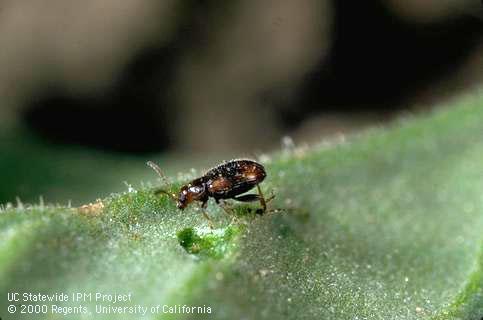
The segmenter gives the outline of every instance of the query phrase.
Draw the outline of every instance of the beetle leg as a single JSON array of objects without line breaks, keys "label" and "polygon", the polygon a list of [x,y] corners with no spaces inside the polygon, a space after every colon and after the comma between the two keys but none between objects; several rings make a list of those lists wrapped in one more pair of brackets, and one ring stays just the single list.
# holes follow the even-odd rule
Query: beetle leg
[{"label": "beetle leg", "polygon": [[205,210],[207,206],[207,201],[203,201],[205,202],[202,202],[201,207],[202,213],[205,219],[207,219],[210,229],[214,229],[214,225],[212,220]]},{"label": "beetle leg", "polygon": [[201,208],[204,209],[208,208],[207,207],[207,201],[203,201],[201,204]]},{"label": "beetle leg", "polygon": [[267,203],[271,201],[271,200],[276,196],[272,194],[269,198],[265,199],[265,197],[264,197],[260,187],[258,183],[257,185],[257,189],[259,194],[260,205],[261,203],[262,209],[261,214],[265,213],[267,210]]},{"label": "beetle leg", "polygon": [[[238,196],[231,198],[237,201],[244,202],[251,202],[260,201],[260,196],[257,194],[248,194],[246,195]],[[249,207],[248,211],[251,212],[251,210]],[[256,211],[260,210],[262,209],[258,209]]]},{"label": "beetle leg", "polygon": [[230,218],[232,223],[238,221],[238,219],[233,207],[231,203],[226,201],[223,199],[215,198],[216,203],[222,208],[224,213]]},{"label": "beetle leg", "polygon": [[207,215],[206,211],[203,210],[202,212],[203,216],[207,219],[210,229],[214,229],[214,225],[212,220],[208,214]]},{"label": "beetle leg", "polygon": [[276,196],[272,195],[265,199],[265,198],[258,184],[257,187],[259,194],[250,194],[239,196],[233,197],[233,199],[242,202],[250,202],[259,201],[262,209],[258,209],[257,212],[262,214],[266,212],[267,210],[267,203],[271,201]]},{"label": "beetle leg", "polygon": [[262,192],[260,187],[258,183],[257,185],[257,189],[259,194],[260,205],[262,206],[262,214],[265,213],[267,208],[265,199]]},{"label": "beetle leg", "polygon": [[224,211],[226,213],[229,215],[230,215],[232,208],[230,204],[230,203],[227,202],[223,200],[217,202],[219,205]]},{"label": "beetle leg", "polygon": [[267,203],[271,201],[275,196],[273,195],[266,199],[265,198],[258,184],[257,187],[259,193],[257,194],[250,194],[239,196],[234,197],[233,199],[241,202],[250,202],[259,201],[262,208],[258,210],[261,210],[261,213],[265,213],[267,210]]},{"label": "beetle leg", "polygon": [[260,196],[257,194],[249,194],[245,195],[233,197],[233,199],[242,202],[251,202],[258,201],[260,200]]},{"label": "beetle leg", "polygon": [[233,204],[224,200],[221,200],[219,204],[220,206],[226,214],[230,217],[234,218],[236,217],[236,213],[235,215]]}]

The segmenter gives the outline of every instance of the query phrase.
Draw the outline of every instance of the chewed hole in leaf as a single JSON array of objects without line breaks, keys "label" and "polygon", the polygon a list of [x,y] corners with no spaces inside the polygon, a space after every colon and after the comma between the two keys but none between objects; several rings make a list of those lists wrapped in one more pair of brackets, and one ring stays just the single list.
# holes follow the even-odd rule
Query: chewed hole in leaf
[{"label": "chewed hole in leaf", "polygon": [[225,228],[210,230],[211,229],[185,228],[177,233],[178,242],[188,253],[196,255],[200,257],[208,257],[216,259],[220,259],[226,256],[229,252],[233,245],[233,241],[241,231],[241,226],[235,226],[231,225]]}]

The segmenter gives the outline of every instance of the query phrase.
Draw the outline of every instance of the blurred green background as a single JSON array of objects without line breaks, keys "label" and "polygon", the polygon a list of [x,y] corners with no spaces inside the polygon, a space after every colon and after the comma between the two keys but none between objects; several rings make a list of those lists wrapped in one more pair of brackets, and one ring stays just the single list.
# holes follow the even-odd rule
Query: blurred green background
[{"label": "blurred green background", "polygon": [[0,14],[0,203],[21,201],[37,203],[41,195],[45,202],[78,205],[126,188],[124,181],[136,185],[156,177],[144,164],[146,160],[156,160],[169,175],[192,168],[204,168],[230,157],[253,156],[279,148],[282,141],[299,145],[385,123],[407,113],[424,112],[442,101],[478,87],[483,78],[483,25],[480,2],[475,0],[419,1],[372,0],[354,3],[328,0],[232,1],[224,3],[212,1],[85,1],[77,3],[54,0],[47,2],[1,1]]}]

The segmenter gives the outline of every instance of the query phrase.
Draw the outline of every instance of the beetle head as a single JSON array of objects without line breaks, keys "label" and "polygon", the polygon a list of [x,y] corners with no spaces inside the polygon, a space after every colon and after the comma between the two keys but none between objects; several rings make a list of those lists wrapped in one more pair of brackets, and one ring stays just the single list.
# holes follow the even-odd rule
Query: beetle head
[{"label": "beetle head", "polygon": [[189,204],[195,200],[199,200],[204,197],[205,193],[205,187],[201,186],[189,184],[182,187],[179,193],[177,201],[177,207],[182,210]]}]

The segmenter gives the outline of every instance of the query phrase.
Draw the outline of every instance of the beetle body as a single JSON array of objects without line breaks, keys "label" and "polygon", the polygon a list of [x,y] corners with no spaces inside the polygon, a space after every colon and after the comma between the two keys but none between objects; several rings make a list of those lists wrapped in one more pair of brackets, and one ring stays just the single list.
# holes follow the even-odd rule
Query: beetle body
[{"label": "beetle body", "polygon": [[177,207],[183,209],[193,201],[200,201],[204,207],[211,196],[218,203],[220,199],[232,199],[240,201],[253,201],[260,200],[260,195],[255,194],[251,195],[239,196],[252,189],[264,180],[266,176],[265,168],[260,164],[252,160],[241,159],[225,162],[219,165],[206,172],[202,177],[195,179],[181,188],[177,198]]}]

